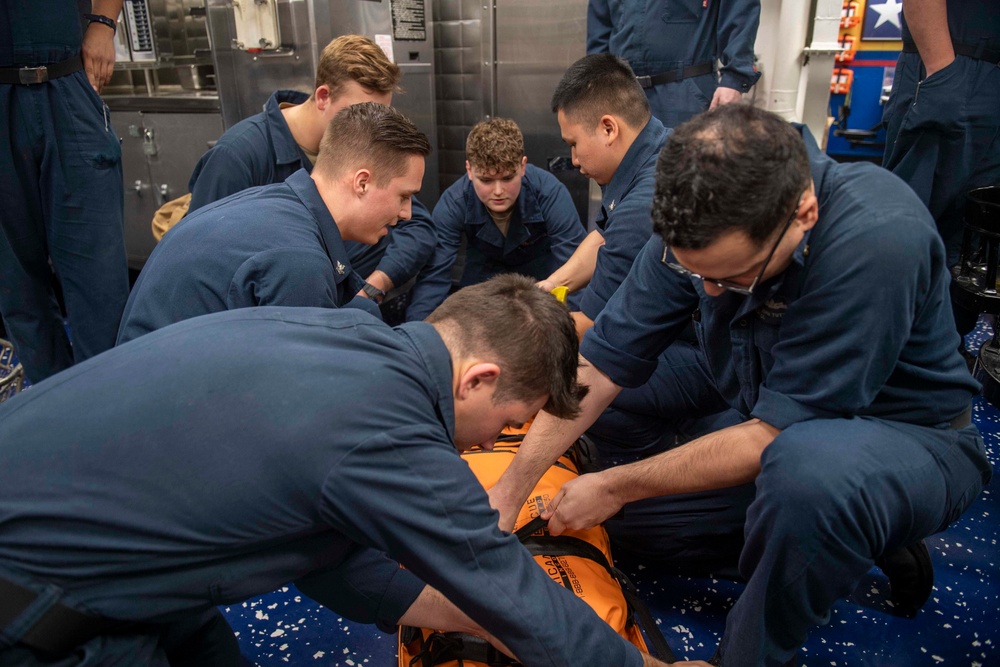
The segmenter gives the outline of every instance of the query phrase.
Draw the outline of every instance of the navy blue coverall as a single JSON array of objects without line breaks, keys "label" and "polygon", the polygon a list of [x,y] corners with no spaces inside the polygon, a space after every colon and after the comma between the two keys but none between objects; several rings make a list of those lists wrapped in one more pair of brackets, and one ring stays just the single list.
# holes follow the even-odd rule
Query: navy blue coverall
[{"label": "navy blue coverall", "polygon": [[[834,601],[848,596],[878,556],[944,529],[968,507],[992,475],[976,426],[950,427],[950,422],[967,410],[978,388],[959,353],[948,297],[950,279],[943,245],[925,208],[908,187],[892,174],[870,164],[837,164],[821,152],[804,128],[820,219],[801,242],[790,266],[748,297],[727,291],[716,297],[705,294],[702,281],[678,274],[663,263],[664,243],[657,235],[650,239],[627,278],[581,343],[581,355],[625,389],[616,401],[639,413],[676,419],[729,407],[739,420],[756,418],[782,431],[764,451],[756,483],[737,488],[652,498],[625,506],[623,518],[610,520],[608,529],[619,544],[651,558],[698,567],[739,557],[739,571],[749,582],[728,617],[721,648],[724,666],[785,664],[805,640],[809,627],[827,622]],[[695,363],[686,349],[670,343],[693,320],[703,353]],[[597,443],[612,458],[627,452],[628,442]],[[656,448],[630,452],[638,457],[657,453]]]},{"label": "navy blue coverall", "polygon": [[[261,113],[242,120],[224,133],[215,145],[199,160],[190,179],[189,188],[192,195],[189,212],[250,187],[281,182],[300,169],[312,172],[313,164],[295,141],[281,112],[280,104],[303,104],[310,96],[297,91],[281,90],[272,94]],[[413,196],[411,219],[399,221],[386,237],[371,246],[355,242],[345,242],[352,266],[364,279],[377,269],[384,272],[397,287],[412,279],[432,255],[435,243],[433,224],[428,209]]]},{"label": "navy blue coverall", "polygon": [[[112,346],[130,286],[123,236],[123,191],[120,141],[110,124],[109,111],[82,70],[43,83],[30,85],[0,84],[0,311],[28,379],[36,382]],[[81,53],[82,34],[77,2],[70,0],[0,0],[0,68],[49,65],[67,60]],[[72,341],[70,345],[52,284],[53,268],[62,289]]]},{"label": "navy blue coverall", "polygon": [[217,311],[264,305],[305,306],[336,308],[349,304],[378,314],[377,304],[357,295],[364,283],[351,266],[340,232],[309,174],[301,170],[281,183],[245,190],[184,217],[154,248],[127,301],[117,341],[122,343],[178,321]]},{"label": "navy blue coverall", "polygon": [[525,168],[520,191],[511,216],[507,236],[502,234],[476,193],[472,181],[466,176],[452,184],[442,195],[433,212],[437,243],[431,263],[421,273],[412,291],[407,313],[407,320],[422,320],[447,297],[452,284],[452,272],[463,234],[468,240],[464,270],[459,285],[464,286],[480,283],[500,273],[518,273],[542,280],[568,260],[584,237],[584,230],[573,202],[566,187],[547,171],[528,163]]},{"label": "navy blue coverall", "polygon": [[[267,307],[215,313],[166,327],[74,367],[0,405],[0,576],[43,593],[40,606],[7,626],[26,628],[54,602],[110,618],[167,624],[266,592],[291,581],[336,612],[359,622],[393,626],[428,582],[532,666],[599,665],[642,666],[642,656],[571,592],[553,582],[512,535],[501,532],[485,492],[456,450],[452,368],[449,350],[431,324],[410,322],[394,329],[358,310]],[[108,665],[115,656],[127,664],[164,665],[153,627],[88,641],[79,651],[79,665]],[[0,665],[31,665],[33,655],[24,647],[4,649],[20,635],[0,632]]]},{"label": "navy blue coverall", "polygon": [[606,242],[599,248],[594,273],[586,288],[578,293],[580,309],[589,319],[594,320],[628,274],[634,260],[652,233],[650,214],[654,189],[656,160],[670,133],[654,115],[640,132],[629,148],[609,183],[602,187],[602,206],[596,224]]},{"label": "navy blue coverall", "polygon": [[904,6],[902,23],[904,48],[898,59],[891,94],[883,113],[883,122],[887,131],[883,165],[908,182],[929,209],[945,242],[950,264],[957,263],[962,237],[966,193],[972,188],[1000,184],[1000,10],[992,0],[947,0],[948,28],[957,56],[952,64],[926,78],[924,67],[906,23]]},{"label": "navy blue coverall", "polygon": [[719,85],[747,93],[760,77],[754,66],[754,48],[760,13],[760,0],[589,0],[587,19],[587,53],[611,53],[627,60],[638,77],[650,76],[668,72],[681,73],[685,67],[696,65],[714,65],[717,59],[723,64],[721,70],[644,88],[653,113],[667,127],[672,128],[709,107],[716,89]]}]

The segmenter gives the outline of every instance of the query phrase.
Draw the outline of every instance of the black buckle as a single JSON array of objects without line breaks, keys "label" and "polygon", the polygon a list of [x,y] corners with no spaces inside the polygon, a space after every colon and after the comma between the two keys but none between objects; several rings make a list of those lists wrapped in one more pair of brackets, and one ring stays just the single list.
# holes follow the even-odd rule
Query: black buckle
[{"label": "black buckle", "polygon": [[28,85],[46,83],[49,79],[47,66],[39,66],[37,67],[23,67],[18,70],[19,81],[23,85]]},{"label": "black buckle", "polygon": [[637,76],[636,75],[636,79],[642,88],[645,89],[651,88],[652,86],[651,76],[647,75]]}]

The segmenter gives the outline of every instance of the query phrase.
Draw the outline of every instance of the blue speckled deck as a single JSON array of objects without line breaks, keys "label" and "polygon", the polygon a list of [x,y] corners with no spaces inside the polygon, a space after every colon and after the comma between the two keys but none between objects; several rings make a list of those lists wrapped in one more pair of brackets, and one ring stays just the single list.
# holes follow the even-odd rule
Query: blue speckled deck
[{"label": "blue speckled deck", "polygon": [[[800,655],[801,667],[1000,667],[1000,513],[996,491],[1000,482],[993,483],[962,518],[946,531],[928,539],[935,568],[935,588],[930,600],[913,620],[886,614],[887,579],[874,568],[849,599],[837,602],[828,625],[814,629]],[[393,667],[397,664],[395,637],[383,634],[373,627],[348,622],[309,600],[290,587],[224,610],[237,635],[247,663],[267,667],[273,665],[313,665],[327,667]],[[679,659],[708,659],[713,653],[723,630],[725,616],[743,585],[724,579],[692,578],[668,574],[621,557],[618,564],[633,579]],[[995,466],[1000,458],[1000,410],[979,397],[974,404],[973,418],[984,434],[990,458]],[[985,323],[970,338],[970,348],[988,334]]]}]

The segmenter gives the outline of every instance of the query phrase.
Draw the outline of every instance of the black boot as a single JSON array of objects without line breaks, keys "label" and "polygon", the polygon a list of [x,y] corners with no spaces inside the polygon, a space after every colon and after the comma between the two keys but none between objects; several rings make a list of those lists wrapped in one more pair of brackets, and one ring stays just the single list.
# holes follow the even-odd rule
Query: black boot
[{"label": "black boot", "polygon": [[876,559],[875,563],[889,578],[891,598],[896,615],[913,618],[930,597],[933,587],[934,578],[933,567],[926,543],[922,540],[914,544],[886,553]]}]

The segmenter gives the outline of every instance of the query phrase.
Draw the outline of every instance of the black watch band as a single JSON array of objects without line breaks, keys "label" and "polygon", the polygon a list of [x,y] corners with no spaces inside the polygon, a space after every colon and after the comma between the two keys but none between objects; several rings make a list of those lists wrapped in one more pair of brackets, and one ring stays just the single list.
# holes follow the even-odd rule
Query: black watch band
[{"label": "black watch band", "polygon": [[368,297],[377,303],[381,303],[386,293],[370,283],[366,282],[363,287],[362,290]]},{"label": "black watch band", "polygon": [[97,14],[83,14],[83,18],[92,23],[97,22],[109,27],[116,33],[117,24],[115,20],[105,16]]}]

